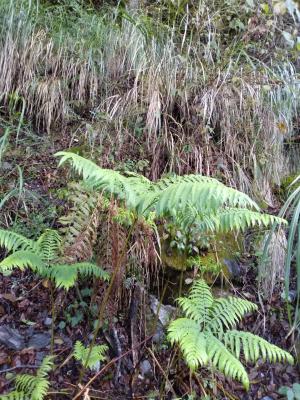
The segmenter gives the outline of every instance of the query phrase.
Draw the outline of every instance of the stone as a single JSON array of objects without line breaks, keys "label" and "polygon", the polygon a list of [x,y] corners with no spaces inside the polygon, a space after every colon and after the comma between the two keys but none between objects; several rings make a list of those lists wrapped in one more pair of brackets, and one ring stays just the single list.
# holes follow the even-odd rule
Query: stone
[{"label": "stone", "polygon": [[150,294],[150,306],[152,313],[156,316],[158,311],[158,319],[159,321],[164,327],[168,325],[176,311],[176,308],[170,305],[166,305],[160,304],[159,300],[154,296]]},{"label": "stone", "polygon": [[150,360],[144,359],[140,364],[140,372],[142,376],[146,378],[147,377],[151,377],[152,375],[152,367],[149,361]]},{"label": "stone", "polygon": [[264,397],[259,400],[275,400],[273,398],[268,396],[264,396]]},{"label": "stone", "polygon": [[44,325],[47,326],[51,326],[52,322],[52,318],[48,317],[46,317],[44,321]]},{"label": "stone", "polygon": [[155,332],[152,339],[154,343],[160,344],[163,343],[166,337],[166,335],[163,327],[160,322],[158,322],[156,328]]},{"label": "stone", "polygon": [[17,330],[4,325],[0,327],[0,343],[5,346],[12,350],[21,350],[26,347],[25,346],[25,342],[24,338]]},{"label": "stone", "polygon": [[27,347],[31,347],[35,349],[42,349],[46,347],[50,344],[50,334],[46,333],[38,333],[36,334],[35,334],[29,339]]},{"label": "stone", "polygon": [[[288,295],[288,299],[287,299],[289,303],[294,303],[296,301],[297,297],[297,291],[295,290],[289,290]],[[284,301],[286,299],[286,295],[284,291],[281,293],[281,297]]]},{"label": "stone", "polygon": [[241,266],[239,262],[237,260],[233,259],[228,259],[224,258],[223,261],[223,263],[228,271],[229,277],[233,278],[238,279],[240,278],[242,273],[241,270]]}]

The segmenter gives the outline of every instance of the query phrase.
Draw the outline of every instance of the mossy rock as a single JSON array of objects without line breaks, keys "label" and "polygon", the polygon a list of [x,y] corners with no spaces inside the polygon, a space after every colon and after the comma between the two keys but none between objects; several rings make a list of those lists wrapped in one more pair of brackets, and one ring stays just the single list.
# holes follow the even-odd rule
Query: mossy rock
[{"label": "mossy rock", "polygon": [[[194,266],[198,265],[201,270],[201,265],[205,267],[205,279],[209,282],[215,278],[213,278],[218,272],[213,268],[217,265],[220,265],[220,269],[224,274],[225,276],[229,278],[237,274],[236,269],[236,259],[242,251],[243,247],[243,239],[241,235],[237,237],[232,234],[219,234],[215,236],[217,252],[210,249],[195,257],[189,256],[175,248],[171,248],[166,241],[162,241],[161,258],[164,265],[174,270],[181,271],[185,271],[190,269]],[[193,265],[193,258],[195,262]]]}]

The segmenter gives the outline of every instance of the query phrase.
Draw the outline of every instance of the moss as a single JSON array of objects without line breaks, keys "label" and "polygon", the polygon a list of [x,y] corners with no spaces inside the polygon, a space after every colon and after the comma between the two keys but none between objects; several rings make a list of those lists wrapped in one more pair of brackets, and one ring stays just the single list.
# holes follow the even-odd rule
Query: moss
[{"label": "moss", "polygon": [[294,174],[290,175],[287,176],[282,179],[278,194],[279,194],[280,200],[281,198],[284,202],[287,199],[291,191],[292,190],[293,190],[300,186],[300,180],[295,184],[292,187],[290,186],[293,182],[299,175],[299,172],[298,174]]},{"label": "moss", "polygon": [[162,241],[162,246],[161,257],[163,264],[172,269],[179,271],[185,271],[197,265],[201,272],[201,266],[205,267],[202,270],[205,279],[210,283],[221,270],[225,276],[229,278],[232,276],[232,271],[228,268],[229,263],[223,260],[233,260],[239,256],[243,248],[243,238],[240,234],[237,238],[235,235],[229,233],[227,234],[219,234],[215,236],[215,244],[216,252],[212,248],[199,255],[192,257],[180,252],[178,249],[172,248],[169,246],[167,241]]}]

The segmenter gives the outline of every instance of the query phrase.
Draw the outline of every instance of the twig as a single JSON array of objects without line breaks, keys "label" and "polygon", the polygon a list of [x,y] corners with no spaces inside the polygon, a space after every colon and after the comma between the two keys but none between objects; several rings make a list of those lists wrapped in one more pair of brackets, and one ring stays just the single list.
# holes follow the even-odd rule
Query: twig
[{"label": "twig", "polygon": [[163,375],[165,379],[168,384],[171,391],[174,397],[177,398],[177,396],[169,379],[159,362],[150,348],[147,348],[148,353],[149,352],[153,359],[156,364]]},{"label": "twig", "polygon": [[0,373],[4,373],[12,371],[18,369],[26,369],[24,368],[38,369],[39,367],[40,366],[32,365],[21,365],[13,367],[3,370],[0,370]]}]

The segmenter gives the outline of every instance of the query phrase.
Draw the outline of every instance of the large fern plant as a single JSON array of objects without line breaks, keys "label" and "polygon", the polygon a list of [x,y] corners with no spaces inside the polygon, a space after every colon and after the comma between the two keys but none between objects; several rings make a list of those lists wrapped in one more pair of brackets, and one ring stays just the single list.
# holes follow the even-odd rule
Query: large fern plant
[{"label": "large fern plant", "polygon": [[196,225],[199,231],[206,232],[241,230],[255,226],[267,226],[276,221],[282,223],[282,219],[266,214],[261,213],[257,204],[247,195],[237,190],[226,186],[216,179],[199,175],[174,176],[153,182],[141,175],[133,173],[122,174],[117,171],[101,168],[91,161],[71,152],[59,152],[55,155],[61,159],[59,165],[69,162],[76,172],[80,174],[89,186],[116,198],[125,203],[126,207],[132,210],[139,216],[147,216],[151,211],[156,218],[167,217],[186,226]]},{"label": "large fern plant", "polygon": [[272,362],[285,361],[293,364],[293,358],[290,354],[260,337],[250,333],[236,330],[237,323],[248,313],[256,310],[257,306],[253,303],[236,297],[214,298],[210,289],[204,280],[198,280],[193,284],[188,297],[179,297],[178,302],[183,311],[185,317],[179,318],[170,323],[168,330],[168,338],[173,344],[178,343],[183,354],[185,360],[190,369],[194,370],[201,366],[210,366],[222,372],[225,376],[241,381],[245,388],[249,389],[249,378],[241,360],[256,362],[259,358]]},{"label": "large fern plant", "polygon": [[92,263],[88,262],[75,263],[71,264],[60,263],[60,251],[61,237],[57,231],[48,229],[36,241],[32,240],[12,231],[6,230],[0,230],[0,247],[5,248],[9,255],[0,262],[0,272],[8,274],[14,268],[24,269],[29,268],[39,275],[53,281],[57,287],[63,288],[67,290],[75,284],[79,276],[92,276],[107,280],[109,277],[108,273],[98,266]]}]

